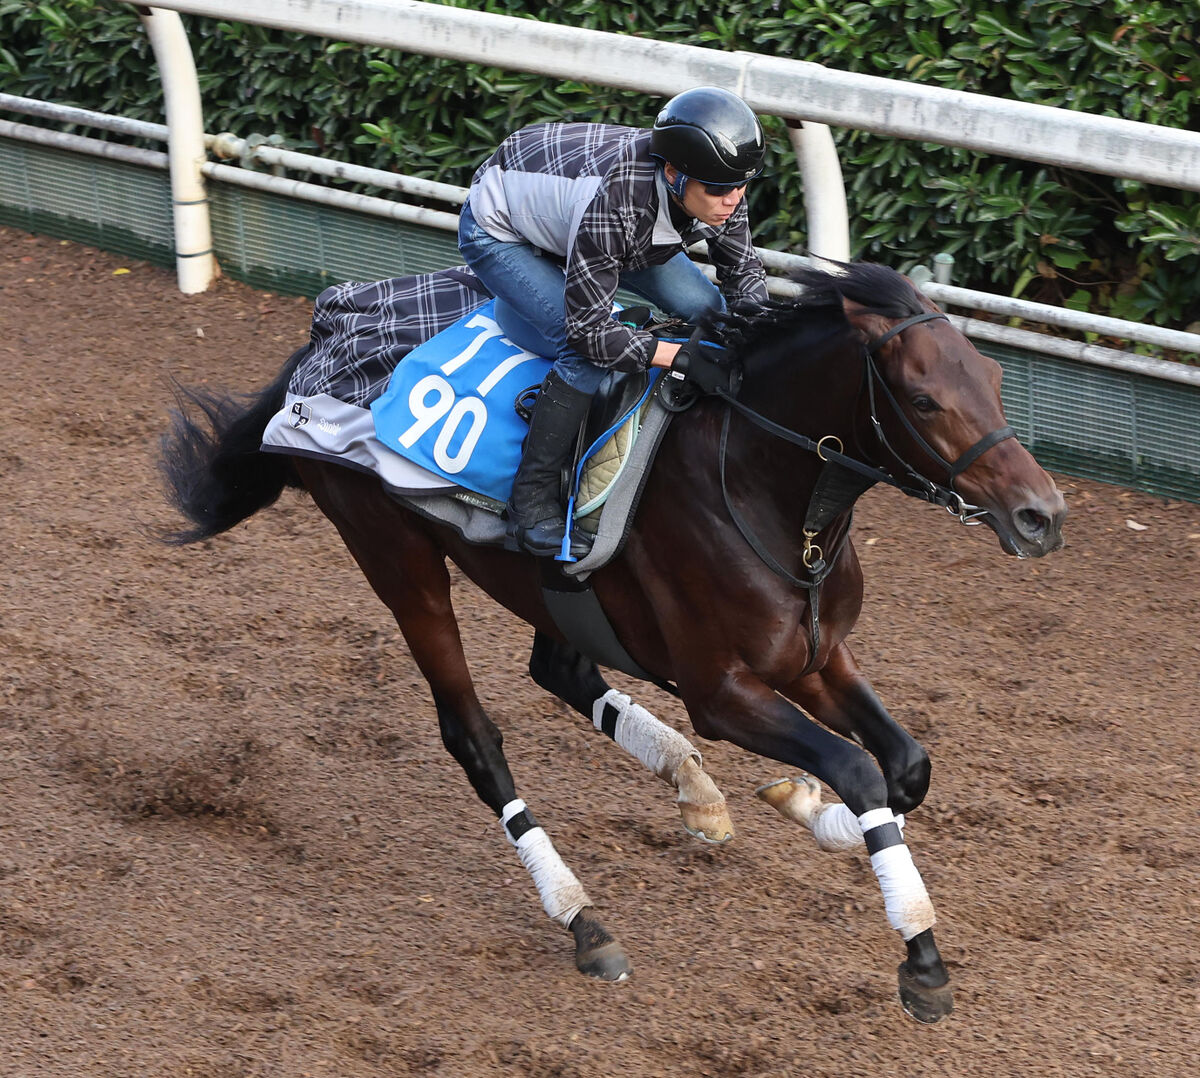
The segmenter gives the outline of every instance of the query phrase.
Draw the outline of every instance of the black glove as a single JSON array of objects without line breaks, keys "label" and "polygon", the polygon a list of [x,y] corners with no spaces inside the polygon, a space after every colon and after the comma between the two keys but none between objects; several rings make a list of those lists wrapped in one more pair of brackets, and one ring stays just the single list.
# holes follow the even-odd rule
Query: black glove
[{"label": "black glove", "polygon": [[669,376],[675,379],[681,379],[687,384],[693,386],[702,393],[708,395],[712,394],[718,389],[729,390],[731,380],[731,369],[718,364],[706,351],[699,341],[694,336],[690,341],[681,347],[676,354],[669,369]]}]

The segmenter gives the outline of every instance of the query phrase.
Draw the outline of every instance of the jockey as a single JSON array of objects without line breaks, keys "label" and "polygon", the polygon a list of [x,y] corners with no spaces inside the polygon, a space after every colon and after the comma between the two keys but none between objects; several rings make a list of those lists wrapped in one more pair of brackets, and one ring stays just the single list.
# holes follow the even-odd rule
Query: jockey
[{"label": "jockey", "polygon": [[[560,480],[593,395],[608,370],[635,371],[657,365],[695,379],[702,361],[644,331],[621,324],[610,316],[618,286],[634,292],[669,315],[695,323],[708,311],[754,306],[767,299],[764,267],[753,249],[744,195],[746,183],[761,172],[765,146],[761,125],[751,109],[736,95],[724,89],[701,87],[678,94],[663,107],[650,130],[589,123],[537,124],[514,132],[476,171],[460,218],[459,247],[465,261],[496,299],[496,319],[506,335],[521,348],[555,360],[540,390],[506,513],[508,535],[532,555],[553,556],[559,552],[567,525],[560,495]],[[705,239],[720,285],[719,291],[684,253],[684,246]],[[572,556],[582,557],[589,547],[573,539]]]}]

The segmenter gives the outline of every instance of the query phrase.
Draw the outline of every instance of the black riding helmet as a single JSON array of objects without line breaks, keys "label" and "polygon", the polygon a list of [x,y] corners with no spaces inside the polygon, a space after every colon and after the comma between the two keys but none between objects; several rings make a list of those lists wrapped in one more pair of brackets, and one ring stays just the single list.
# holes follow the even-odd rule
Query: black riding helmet
[{"label": "black riding helmet", "polygon": [[761,171],[765,148],[763,130],[757,117],[747,104],[734,93],[717,87],[698,87],[683,92],[669,100],[657,116],[652,129],[649,151],[652,156],[672,165],[686,176],[708,184],[721,185],[740,185],[755,177]]}]

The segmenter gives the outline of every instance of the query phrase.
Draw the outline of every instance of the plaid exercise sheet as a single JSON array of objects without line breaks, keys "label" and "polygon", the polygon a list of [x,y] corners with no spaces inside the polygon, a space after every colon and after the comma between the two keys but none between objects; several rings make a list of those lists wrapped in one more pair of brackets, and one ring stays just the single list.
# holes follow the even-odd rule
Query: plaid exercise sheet
[{"label": "plaid exercise sheet", "polygon": [[363,409],[383,393],[397,364],[416,347],[492,298],[478,279],[467,267],[456,267],[427,274],[365,283],[349,282],[326,288],[315,301],[309,344],[292,377],[289,392],[296,397],[326,396]]}]

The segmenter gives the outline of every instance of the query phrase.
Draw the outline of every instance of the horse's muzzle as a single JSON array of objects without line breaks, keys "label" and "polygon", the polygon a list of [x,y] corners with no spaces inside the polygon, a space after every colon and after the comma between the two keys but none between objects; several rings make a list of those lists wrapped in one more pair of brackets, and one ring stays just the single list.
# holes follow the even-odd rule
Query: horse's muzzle
[{"label": "horse's muzzle", "polygon": [[992,510],[985,519],[995,530],[1005,551],[1020,558],[1044,556],[1063,548],[1062,527],[1067,514],[1066,502],[1056,488],[1052,497],[1031,496],[1020,505],[1005,512]]}]

